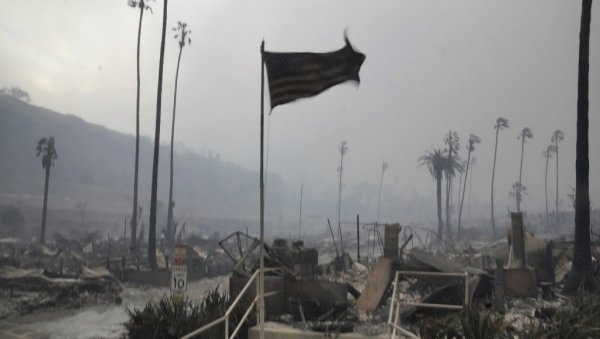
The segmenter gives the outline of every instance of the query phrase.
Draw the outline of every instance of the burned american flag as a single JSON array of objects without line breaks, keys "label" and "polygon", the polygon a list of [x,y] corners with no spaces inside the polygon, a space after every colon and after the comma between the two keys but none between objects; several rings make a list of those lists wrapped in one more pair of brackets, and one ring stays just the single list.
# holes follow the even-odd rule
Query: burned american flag
[{"label": "burned american flag", "polygon": [[285,104],[301,98],[315,96],[333,86],[349,80],[360,82],[359,73],[362,64],[366,57],[363,53],[355,51],[346,36],[345,40],[346,46],[336,51],[325,53],[311,53],[307,52],[295,53],[289,53],[263,52],[263,59],[267,69],[271,106],[271,110],[279,105]]}]

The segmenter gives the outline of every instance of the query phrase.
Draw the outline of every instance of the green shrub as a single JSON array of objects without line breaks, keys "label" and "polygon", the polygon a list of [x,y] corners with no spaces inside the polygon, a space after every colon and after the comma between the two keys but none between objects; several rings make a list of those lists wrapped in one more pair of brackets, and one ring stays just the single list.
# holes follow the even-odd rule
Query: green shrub
[{"label": "green shrub", "polygon": [[472,308],[468,308],[461,313],[460,320],[463,336],[467,339],[493,339],[505,337],[505,331],[507,326],[503,319],[503,317],[494,315],[487,311],[482,311]]},{"label": "green shrub", "polygon": [[506,325],[501,316],[496,316],[487,311],[468,308],[459,313],[453,314],[443,318],[433,318],[425,319],[420,322],[419,335],[424,339],[451,338],[480,339],[496,339],[508,337],[505,335]]},{"label": "green shrub", "polygon": [[[223,316],[233,300],[227,293],[221,292],[216,288],[208,292],[203,300],[199,302],[193,301],[186,297],[183,301],[177,301],[168,296],[164,296],[157,302],[151,301],[142,309],[126,309],[130,320],[124,324],[127,337],[134,339],[140,338],[145,339],[165,339],[178,338],[199,328]],[[224,338],[224,324],[220,324],[201,334],[198,338],[212,339],[213,338]],[[237,325],[240,313],[246,310],[238,306],[235,311],[230,317],[230,333]]]},{"label": "green shrub", "polygon": [[571,339],[600,338],[600,296],[597,294],[589,294],[585,293],[579,295],[564,306],[545,321],[537,321],[533,320],[523,329],[519,335],[520,338],[546,338]]}]

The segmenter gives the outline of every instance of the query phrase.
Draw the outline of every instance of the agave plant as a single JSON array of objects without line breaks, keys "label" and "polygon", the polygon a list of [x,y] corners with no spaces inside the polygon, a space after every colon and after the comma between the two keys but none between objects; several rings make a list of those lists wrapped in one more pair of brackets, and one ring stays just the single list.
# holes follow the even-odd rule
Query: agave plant
[{"label": "agave plant", "polygon": [[[199,302],[186,298],[182,300],[173,299],[168,296],[164,296],[157,302],[151,301],[142,308],[126,309],[130,320],[124,324],[128,338],[179,338],[223,316],[233,301],[229,294],[220,291],[218,286],[206,294],[203,300]],[[197,338],[224,338],[224,325],[218,325],[201,334]],[[240,305],[229,317],[229,334],[236,327],[241,316],[246,309]]]}]

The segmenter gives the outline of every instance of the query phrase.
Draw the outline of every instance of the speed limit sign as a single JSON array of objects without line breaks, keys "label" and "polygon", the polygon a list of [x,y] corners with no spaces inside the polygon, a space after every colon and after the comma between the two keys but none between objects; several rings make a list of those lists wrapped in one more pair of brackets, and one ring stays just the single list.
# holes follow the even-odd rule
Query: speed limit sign
[{"label": "speed limit sign", "polygon": [[171,267],[171,286],[172,298],[182,300],[187,290],[187,267],[185,253],[186,253],[184,245],[177,245],[176,247],[174,261],[173,265]]}]

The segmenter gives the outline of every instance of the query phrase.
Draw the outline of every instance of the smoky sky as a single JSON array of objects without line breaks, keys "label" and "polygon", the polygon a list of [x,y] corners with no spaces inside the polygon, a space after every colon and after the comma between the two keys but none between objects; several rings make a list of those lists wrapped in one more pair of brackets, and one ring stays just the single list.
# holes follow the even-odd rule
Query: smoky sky
[{"label": "smoky sky", "polygon": [[[417,167],[417,158],[432,147],[443,147],[444,132],[457,131],[461,139],[461,157],[466,158],[466,141],[470,132],[482,138],[473,156],[478,160],[473,170],[472,195],[484,205],[489,202],[495,119],[500,116],[508,118],[511,127],[500,134],[496,183],[497,209],[515,208],[507,194],[518,176],[521,145],[517,137],[522,127],[530,127],[535,137],[526,143],[523,182],[530,192],[524,206],[539,211],[543,205],[544,151],[554,130],[563,129],[566,138],[560,146],[560,190],[564,205],[574,183],[580,2],[559,0],[501,1],[462,0],[458,1],[307,1],[173,0],[169,2],[163,97],[162,141],[168,143],[178,46],[170,28],[185,20],[191,30],[192,45],[184,47],[179,78],[176,142],[199,152],[211,150],[226,160],[251,169],[259,169],[260,43],[264,39],[267,50],[327,52],[344,46],[343,33],[346,28],[352,45],[367,56],[361,71],[361,85],[341,84],[316,97],[278,107],[266,118],[268,142],[268,172],[279,174],[292,189],[304,183],[305,199],[337,200],[338,143],[347,140],[349,149],[345,157],[344,181],[347,188],[365,183],[378,186],[382,161],[390,163],[385,179],[385,191],[408,197],[417,195],[434,197],[435,185],[425,169]],[[1,0],[0,5],[0,86],[19,86],[30,93],[33,103],[129,134],[135,132],[136,46],[139,11],[128,7],[125,0],[46,0]],[[141,133],[153,138],[162,9],[162,1],[150,2],[154,12],[144,14],[141,47]],[[600,125],[598,95],[600,83],[600,11],[596,3],[592,10],[590,69],[590,196],[595,207],[600,203],[600,181],[595,174],[600,165]],[[150,155],[142,155],[142,166],[150,166]],[[553,202],[554,181],[550,179],[550,197]],[[548,174],[554,179],[554,166]]]}]

